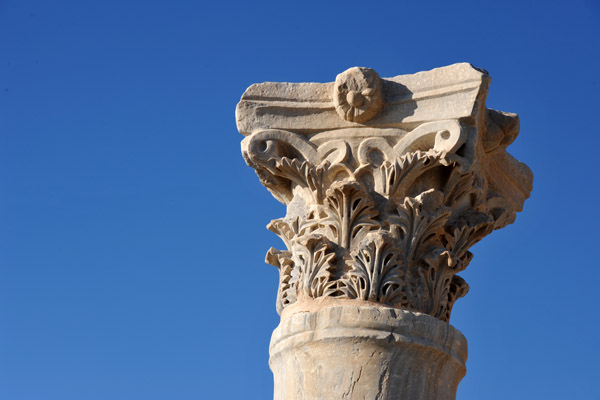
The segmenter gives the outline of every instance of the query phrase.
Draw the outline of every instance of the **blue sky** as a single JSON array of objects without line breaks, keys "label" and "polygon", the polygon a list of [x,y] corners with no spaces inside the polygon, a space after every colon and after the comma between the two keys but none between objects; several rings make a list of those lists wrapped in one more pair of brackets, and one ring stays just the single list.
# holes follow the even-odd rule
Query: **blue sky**
[{"label": "blue sky", "polygon": [[514,224],[489,236],[473,248],[475,259],[462,275],[470,283],[471,293],[456,303],[451,321],[469,340],[468,374],[459,386],[458,399],[598,399],[600,316],[597,297],[600,292],[598,173],[600,86],[600,3],[596,0],[582,1],[362,2],[304,1],[300,2],[102,1],[0,1],[0,398],[10,400],[267,399],[272,397],[272,376],[267,364],[269,336],[278,323],[274,302],[278,277],[275,268],[262,263],[267,249],[282,244],[264,225],[284,214],[284,208],[261,185],[241,156],[233,110],[248,85],[264,81],[332,81],[339,72],[356,65],[374,68],[384,78],[466,61],[488,70],[493,77],[487,106],[521,115],[521,134],[508,150],[532,168],[535,177],[533,194]]}]

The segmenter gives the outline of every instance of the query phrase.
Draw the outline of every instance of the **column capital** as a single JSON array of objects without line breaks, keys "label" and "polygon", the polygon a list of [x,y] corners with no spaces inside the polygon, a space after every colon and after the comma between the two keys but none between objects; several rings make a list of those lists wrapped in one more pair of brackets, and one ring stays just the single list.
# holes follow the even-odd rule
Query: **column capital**
[{"label": "column capital", "polygon": [[323,299],[355,299],[426,314],[447,322],[454,302],[468,292],[468,284],[457,274],[467,267],[472,257],[469,248],[492,231],[513,222],[531,190],[533,177],[528,167],[504,151],[519,133],[518,115],[488,109],[484,106],[490,80],[486,71],[464,63],[410,75],[382,78],[372,69],[355,67],[343,72],[332,83],[264,83],[252,85],[244,94],[236,110],[238,130],[243,134],[242,153],[248,165],[254,168],[264,186],[280,201],[287,205],[287,216],[271,222],[267,227],[282,238],[287,249],[267,251],[266,261],[280,269],[277,309],[279,313],[292,304]]}]

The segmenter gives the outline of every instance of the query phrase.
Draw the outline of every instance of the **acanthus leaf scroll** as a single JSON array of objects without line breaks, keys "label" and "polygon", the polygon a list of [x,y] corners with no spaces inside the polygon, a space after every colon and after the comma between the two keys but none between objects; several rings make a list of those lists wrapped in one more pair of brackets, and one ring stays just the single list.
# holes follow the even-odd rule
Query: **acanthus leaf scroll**
[{"label": "acanthus leaf scroll", "polygon": [[[429,314],[447,322],[454,302],[468,292],[468,285],[457,274],[467,266],[472,256],[468,248],[494,229],[494,216],[485,208],[485,183],[475,167],[474,162],[457,153],[458,145],[436,149],[436,138],[443,132],[453,132],[444,136],[446,141],[452,136],[457,143],[463,142],[460,124],[454,120],[430,125],[431,132],[422,126],[393,138],[378,139],[366,138],[359,143],[350,135],[342,139],[338,136],[317,145],[308,138],[291,132],[269,130],[255,133],[244,140],[244,157],[275,196],[287,204],[295,204],[284,219],[274,220],[268,227],[282,238],[287,248],[282,252],[271,248],[266,260],[280,269],[280,283],[277,302],[278,312],[301,299],[330,297],[366,300]],[[369,151],[384,155],[376,162],[370,159]],[[409,143],[406,137],[417,142]]]},{"label": "acanthus leaf scroll", "polygon": [[[526,167],[512,158],[504,149],[515,138],[518,131],[518,120],[515,115],[484,109],[480,119],[470,117],[427,121],[402,127],[370,124],[385,113],[383,80],[372,70],[357,68],[340,75],[333,86],[333,101],[340,118],[357,126],[320,130],[258,129],[248,133],[241,146],[244,158],[275,197],[288,206],[287,215],[270,223],[267,228],[279,236],[286,246],[285,250],[270,249],[265,260],[279,269],[280,276],[277,303],[278,313],[295,303],[325,297],[363,300],[423,313],[448,322],[454,302],[468,292],[468,285],[458,274],[466,268],[473,256],[469,248],[491,232],[511,222],[529,192],[532,178]],[[502,187],[493,174],[499,174],[512,183],[508,188]]]}]

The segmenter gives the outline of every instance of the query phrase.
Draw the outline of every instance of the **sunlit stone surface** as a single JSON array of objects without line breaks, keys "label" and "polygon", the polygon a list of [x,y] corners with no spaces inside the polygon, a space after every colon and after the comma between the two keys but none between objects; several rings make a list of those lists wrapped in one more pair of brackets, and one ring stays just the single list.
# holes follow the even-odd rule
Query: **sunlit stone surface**
[{"label": "sunlit stone surface", "polygon": [[533,178],[529,168],[504,151],[519,133],[518,116],[484,107],[490,78],[487,73],[468,64],[458,64],[415,74],[382,79],[373,69],[358,67],[347,69],[331,83],[261,83],[248,87],[236,109],[237,127],[244,136],[242,152],[247,164],[256,170],[262,184],[287,207],[286,217],[272,221],[267,227],[282,238],[286,250],[269,249],[265,260],[279,269],[280,281],[276,306],[282,321],[272,336],[270,365],[275,377],[275,400],[324,399],[455,399],[456,388],[466,371],[467,343],[462,334],[448,323],[454,302],[468,292],[468,284],[458,275],[473,259],[468,248],[492,231],[513,222],[530,192]]}]

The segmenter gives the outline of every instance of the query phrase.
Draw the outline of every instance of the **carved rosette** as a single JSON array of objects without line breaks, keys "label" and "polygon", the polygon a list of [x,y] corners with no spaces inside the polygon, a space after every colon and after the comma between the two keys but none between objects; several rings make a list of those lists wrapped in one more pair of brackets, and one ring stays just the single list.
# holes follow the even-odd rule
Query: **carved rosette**
[{"label": "carved rosette", "polygon": [[383,108],[382,82],[378,74],[372,69],[360,67],[353,67],[338,75],[335,82],[333,98],[336,109],[340,117],[348,121],[360,123],[367,122],[376,116]]},{"label": "carved rosette", "polygon": [[[396,127],[369,126],[307,131],[303,129],[270,129],[262,125],[242,141],[243,155],[248,165],[255,169],[263,185],[288,206],[287,216],[270,222],[267,228],[280,236],[286,246],[285,250],[269,249],[265,260],[280,270],[280,280],[277,302],[278,313],[295,302],[325,297],[363,300],[427,314],[448,322],[454,301],[467,293],[468,285],[458,274],[467,267],[473,256],[469,248],[493,230],[512,222],[531,188],[531,173],[504,151],[519,131],[517,116],[486,109],[480,105],[473,116],[436,120]],[[364,85],[375,88],[363,96],[382,92],[382,84],[373,70],[372,78],[362,75]],[[344,96],[340,91],[341,74],[333,87],[332,100],[338,111]],[[345,111],[342,118],[357,122],[357,111]],[[475,100],[484,103],[485,91],[479,90]]]}]

